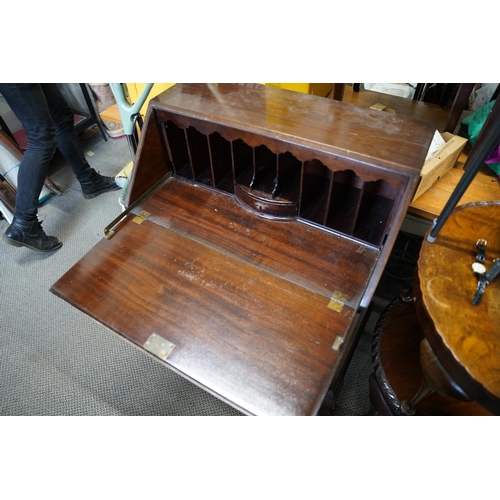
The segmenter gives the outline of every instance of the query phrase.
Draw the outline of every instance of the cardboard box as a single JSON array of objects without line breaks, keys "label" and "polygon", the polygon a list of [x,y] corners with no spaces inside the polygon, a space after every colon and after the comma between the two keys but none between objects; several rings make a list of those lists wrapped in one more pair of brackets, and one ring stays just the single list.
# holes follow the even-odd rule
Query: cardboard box
[{"label": "cardboard box", "polygon": [[446,132],[441,135],[446,142],[443,147],[439,150],[437,154],[426,160],[422,169],[420,182],[412,201],[414,201],[426,191],[449,170],[454,166],[465,146],[468,139]]}]

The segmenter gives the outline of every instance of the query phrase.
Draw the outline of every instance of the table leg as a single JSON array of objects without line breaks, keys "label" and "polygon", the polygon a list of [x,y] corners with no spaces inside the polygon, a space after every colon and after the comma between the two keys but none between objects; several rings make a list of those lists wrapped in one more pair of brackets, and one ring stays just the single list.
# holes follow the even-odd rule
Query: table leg
[{"label": "table leg", "polygon": [[441,395],[457,399],[468,402],[472,400],[450,376],[444,369],[432,350],[427,339],[423,339],[420,345],[420,362],[423,374],[423,379],[420,387],[416,395],[409,401],[403,401],[401,407],[404,414],[409,415],[414,415],[418,404],[428,396],[435,392]]}]

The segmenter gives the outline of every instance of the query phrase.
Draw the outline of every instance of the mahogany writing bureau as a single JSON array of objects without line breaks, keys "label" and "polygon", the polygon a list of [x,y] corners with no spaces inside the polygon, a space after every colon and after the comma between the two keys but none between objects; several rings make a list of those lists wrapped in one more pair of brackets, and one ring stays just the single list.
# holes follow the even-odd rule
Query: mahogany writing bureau
[{"label": "mahogany writing bureau", "polygon": [[51,291],[176,372],[245,413],[260,415],[315,415],[330,385],[338,383],[357,334],[359,324],[374,292],[416,186],[435,128],[430,124],[323,98],[256,84],[176,84],[150,102],[126,197],[127,210],[106,229],[106,237],[52,286]]}]

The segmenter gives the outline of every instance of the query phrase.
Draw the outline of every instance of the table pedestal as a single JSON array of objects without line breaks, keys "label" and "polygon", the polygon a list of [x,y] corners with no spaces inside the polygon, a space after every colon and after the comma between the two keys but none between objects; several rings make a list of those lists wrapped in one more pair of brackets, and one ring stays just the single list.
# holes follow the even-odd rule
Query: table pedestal
[{"label": "table pedestal", "polygon": [[399,298],[389,305],[381,316],[375,331],[372,352],[374,371],[369,380],[370,399],[373,407],[373,413],[381,415],[403,415],[408,414],[437,416],[442,415],[491,415],[488,411],[475,401],[464,401],[434,392],[427,395],[414,407],[414,411],[409,411],[405,407],[405,402],[411,401],[419,392],[423,379],[423,372],[421,366],[421,346],[425,338],[418,321],[414,302],[411,297],[406,303],[403,299]]}]

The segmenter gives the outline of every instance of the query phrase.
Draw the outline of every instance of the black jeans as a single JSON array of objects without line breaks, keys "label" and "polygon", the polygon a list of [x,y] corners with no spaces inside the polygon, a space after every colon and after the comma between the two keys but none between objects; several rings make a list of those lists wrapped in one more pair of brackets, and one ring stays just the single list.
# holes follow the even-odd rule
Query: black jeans
[{"label": "black jeans", "polygon": [[77,179],[81,180],[90,174],[90,167],[85,158],[80,141],[74,130],[74,116],[72,111],[55,83],[19,83],[15,84],[7,83],[0,83],[0,91],[12,110],[23,126],[28,140],[28,144],[19,167],[17,183],[17,190],[15,216],[25,220],[35,220],[38,209],[38,201],[51,160],[57,147],[70,165]]}]

